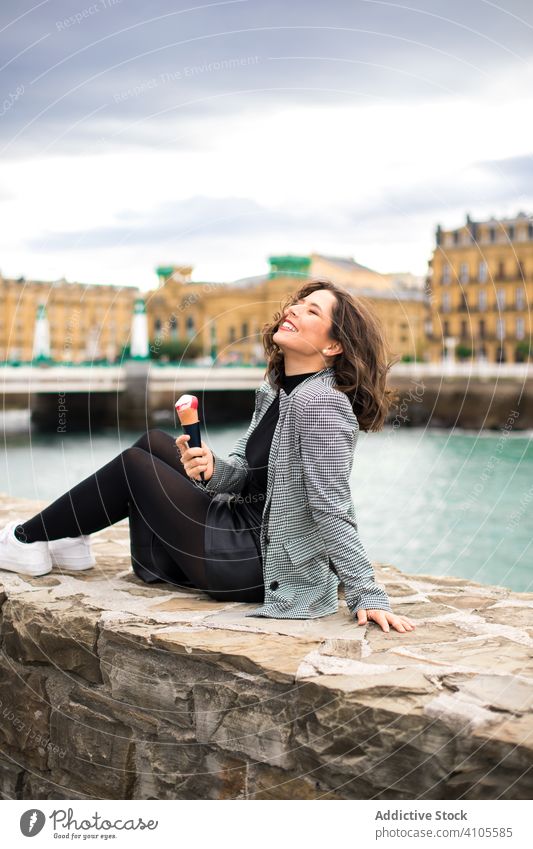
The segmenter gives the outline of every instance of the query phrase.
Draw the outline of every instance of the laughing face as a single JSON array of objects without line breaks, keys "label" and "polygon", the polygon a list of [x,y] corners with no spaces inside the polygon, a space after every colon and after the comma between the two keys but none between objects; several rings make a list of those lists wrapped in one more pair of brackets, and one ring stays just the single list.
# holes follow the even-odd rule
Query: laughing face
[{"label": "laughing face", "polygon": [[342,346],[331,338],[332,314],[336,301],[335,295],[327,289],[318,289],[290,305],[286,310],[284,316],[272,338],[284,353],[285,373],[289,375],[320,370],[330,364],[334,356],[342,351]]}]

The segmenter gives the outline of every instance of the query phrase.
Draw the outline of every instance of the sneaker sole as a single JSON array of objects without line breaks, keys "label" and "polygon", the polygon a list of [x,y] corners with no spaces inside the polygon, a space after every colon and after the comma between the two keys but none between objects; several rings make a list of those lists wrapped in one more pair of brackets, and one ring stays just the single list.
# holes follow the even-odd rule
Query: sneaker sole
[{"label": "sneaker sole", "polygon": [[75,561],[71,560],[68,558],[56,558],[52,554],[52,566],[67,568],[71,570],[80,571],[89,569],[96,565],[96,561],[93,557],[91,560],[80,561],[79,559]]},{"label": "sneaker sole", "polygon": [[4,560],[0,564],[0,570],[4,570],[14,572],[25,575],[29,577],[38,577],[47,574],[51,571],[51,566],[33,567],[24,567],[17,563],[9,563]]}]

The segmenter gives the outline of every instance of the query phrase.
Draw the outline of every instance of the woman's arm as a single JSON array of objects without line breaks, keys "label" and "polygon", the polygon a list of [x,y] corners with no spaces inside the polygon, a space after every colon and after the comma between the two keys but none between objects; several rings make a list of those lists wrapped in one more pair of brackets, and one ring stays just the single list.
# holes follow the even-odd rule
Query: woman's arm
[{"label": "woman's arm", "polygon": [[310,508],[338,577],[344,585],[346,602],[351,612],[356,616],[359,610],[375,610],[392,611],[386,591],[374,581],[374,570],[359,537],[356,521],[348,513],[352,500],[349,481],[358,426],[354,428],[347,415],[349,402],[346,396],[338,391],[313,398],[303,409],[299,427],[300,452],[303,478]]},{"label": "woman's arm", "polygon": [[[258,406],[256,402],[254,413],[246,433],[240,437],[229,454],[227,462],[213,452],[214,469],[212,477],[204,483],[191,477],[192,482],[203,490],[215,493],[229,492],[238,493],[242,491],[250,473],[245,454],[246,444],[251,433],[257,424],[258,412]],[[256,400],[260,390],[256,391]]]}]

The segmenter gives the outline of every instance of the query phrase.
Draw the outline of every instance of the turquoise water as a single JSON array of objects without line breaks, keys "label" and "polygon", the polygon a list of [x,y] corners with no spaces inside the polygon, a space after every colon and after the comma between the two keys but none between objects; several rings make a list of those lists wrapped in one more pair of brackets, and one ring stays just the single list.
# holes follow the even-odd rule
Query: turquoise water
[{"label": "turquoise water", "polygon": [[[533,442],[531,435],[418,429],[389,429],[377,434],[359,433],[352,478],[352,491],[361,539],[371,559],[392,564],[408,572],[460,576],[481,582],[503,585],[519,591],[533,590]],[[104,431],[87,436],[72,434],[49,436],[26,432],[3,434],[4,449],[0,463],[0,492],[50,502],[129,446],[139,437],[142,431]],[[211,428],[204,440],[224,458],[249,424],[245,422],[231,427]]]}]

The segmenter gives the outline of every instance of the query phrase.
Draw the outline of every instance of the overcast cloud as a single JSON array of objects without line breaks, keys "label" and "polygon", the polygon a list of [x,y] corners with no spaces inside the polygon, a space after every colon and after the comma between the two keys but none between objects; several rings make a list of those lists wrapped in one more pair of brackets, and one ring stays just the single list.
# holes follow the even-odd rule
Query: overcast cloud
[{"label": "overcast cloud", "polygon": [[500,4],[479,0],[413,0],[412,4],[374,0],[297,0],[288,5],[277,0],[230,0],[218,3],[143,3],[121,0],[31,3],[9,0],[1,6],[0,207],[4,223],[1,268],[3,275],[153,286],[153,267],[162,262],[192,262],[197,279],[229,280],[263,272],[269,253],[313,251],[349,255],[380,271],[405,270],[424,273],[436,225],[458,226],[467,212],[479,218],[533,211],[532,157],[530,119],[533,76],[533,8],[529,0],[504,0]]}]

